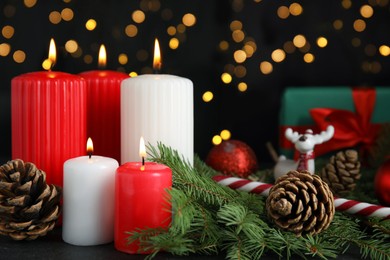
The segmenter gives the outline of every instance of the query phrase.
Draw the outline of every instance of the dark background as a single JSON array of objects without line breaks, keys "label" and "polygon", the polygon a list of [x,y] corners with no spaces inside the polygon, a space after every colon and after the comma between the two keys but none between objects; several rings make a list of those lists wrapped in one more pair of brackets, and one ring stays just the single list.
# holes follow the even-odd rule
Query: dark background
[{"label": "dark background", "polygon": [[[195,126],[195,152],[204,160],[212,146],[212,137],[224,129],[229,129],[233,139],[244,141],[255,151],[260,164],[271,160],[265,146],[266,141],[270,141],[277,147],[278,119],[281,96],[285,88],[291,86],[356,86],[361,85],[380,86],[390,86],[390,57],[379,54],[380,45],[390,46],[390,6],[388,0],[353,1],[297,1],[304,11],[299,15],[290,15],[282,20],[277,13],[280,6],[290,7],[293,1],[215,0],[193,0],[189,1],[169,0],[116,1],[102,0],[70,0],[60,1],[2,0],[0,4],[0,30],[8,25],[13,27],[15,33],[10,37],[1,33],[0,44],[10,44],[10,53],[0,57],[0,157],[5,160],[11,157],[10,81],[14,77],[23,73],[42,70],[42,63],[47,57],[50,38],[54,38],[57,46],[57,63],[54,70],[76,73],[97,68],[97,56],[99,45],[105,44],[108,55],[107,69],[143,74],[151,71],[153,42],[155,37],[159,37],[163,58],[163,72],[190,78],[194,82]],[[272,60],[271,53],[276,49],[282,49],[298,34],[303,34],[308,42],[305,47],[286,54],[286,58],[279,63]],[[257,51],[241,65],[232,58],[235,51],[243,48],[247,41],[255,42]],[[185,13],[193,13],[196,18],[196,24],[173,36],[168,35],[167,27],[180,25]],[[75,16],[69,21],[61,20],[57,25],[49,22],[49,14],[55,11],[60,13],[65,8],[70,8]],[[230,25],[233,20],[241,21],[245,39],[241,42],[234,42]],[[64,47],[66,42],[72,39],[78,42],[80,56],[68,53]],[[262,61],[268,61],[274,66],[271,74],[263,74],[258,67]],[[136,9],[145,12],[145,21],[139,24],[134,22],[131,15]],[[369,18],[362,17],[360,10],[363,5],[371,5],[375,13]],[[136,25],[138,32],[135,37],[128,37],[125,33],[125,27],[130,24]],[[27,55],[23,63],[16,63],[12,55],[20,49]],[[224,71],[233,74],[233,81],[227,85],[221,81],[221,75]],[[358,33],[353,26],[356,19],[364,20],[366,29]],[[96,19],[97,28],[89,32],[85,27],[86,20]],[[315,42],[320,35],[326,37],[329,44],[321,49]],[[211,102],[204,102],[201,97],[205,91],[213,91],[214,97]],[[233,70],[239,64],[246,69],[245,77],[238,77]],[[174,50],[169,47],[169,40],[176,36],[180,41],[179,47]],[[307,52],[314,54],[315,62],[307,63],[302,59]],[[128,63],[120,65],[117,56],[122,53],[128,55]],[[241,93],[237,88],[238,82],[245,82],[249,88]],[[84,60],[85,55],[91,55],[94,61],[88,65]],[[229,49],[223,50],[219,47],[223,40],[229,44]],[[337,19],[344,25],[338,30],[333,25]],[[146,59],[139,58],[140,51],[149,55]]]}]

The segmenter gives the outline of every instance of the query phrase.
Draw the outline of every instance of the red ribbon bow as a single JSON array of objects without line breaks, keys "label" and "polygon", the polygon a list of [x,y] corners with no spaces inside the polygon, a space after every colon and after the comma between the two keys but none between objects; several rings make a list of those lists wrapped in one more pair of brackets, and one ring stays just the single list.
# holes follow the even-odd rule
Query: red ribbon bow
[{"label": "red ribbon bow", "polygon": [[332,139],[315,147],[316,154],[319,155],[344,148],[355,147],[353,146],[362,145],[361,148],[365,151],[373,144],[376,138],[380,125],[371,123],[371,116],[374,110],[376,95],[375,89],[371,88],[355,88],[351,90],[356,113],[346,110],[327,108],[316,108],[310,110],[310,114],[320,129],[324,129],[329,125],[333,125],[336,130]]}]

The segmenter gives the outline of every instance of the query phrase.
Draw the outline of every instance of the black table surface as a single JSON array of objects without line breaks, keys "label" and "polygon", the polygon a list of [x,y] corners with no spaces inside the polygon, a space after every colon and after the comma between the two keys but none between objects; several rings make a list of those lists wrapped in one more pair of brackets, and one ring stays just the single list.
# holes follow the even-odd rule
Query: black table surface
[{"label": "black table surface", "polygon": [[[14,260],[22,260],[26,259],[30,260],[39,259],[71,260],[78,259],[98,259],[131,260],[145,259],[146,255],[127,254],[116,250],[113,243],[95,246],[76,246],[65,243],[62,239],[62,232],[61,227],[57,227],[45,236],[44,236],[32,241],[14,241],[8,237],[0,236],[0,259]],[[197,260],[204,259],[225,259],[224,255],[214,256],[197,255],[183,256],[177,256],[167,253],[159,253],[154,259],[160,260],[163,259],[169,259],[173,260],[178,259],[193,259]],[[343,255],[341,255],[336,259],[360,259],[359,249],[353,248]],[[278,259],[278,255],[265,255],[263,259]]]}]

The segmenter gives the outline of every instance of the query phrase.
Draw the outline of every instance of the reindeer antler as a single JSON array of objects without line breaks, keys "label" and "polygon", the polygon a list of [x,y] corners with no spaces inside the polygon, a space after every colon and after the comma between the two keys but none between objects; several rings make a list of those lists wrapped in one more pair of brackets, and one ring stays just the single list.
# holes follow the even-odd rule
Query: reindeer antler
[{"label": "reindeer antler", "polygon": [[290,141],[293,143],[294,143],[298,140],[299,136],[299,133],[297,132],[292,132],[294,131],[290,128],[287,128],[285,131],[285,137]]},{"label": "reindeer antler", "polygon": [[334,133],[334,127],[331,125],[329,125],[326,130],[327,131],[323,131],[319,134],[317,134],[313,136],[313,141],[314,139],[315,144],[320,144],[329,140],[333,137]]}]

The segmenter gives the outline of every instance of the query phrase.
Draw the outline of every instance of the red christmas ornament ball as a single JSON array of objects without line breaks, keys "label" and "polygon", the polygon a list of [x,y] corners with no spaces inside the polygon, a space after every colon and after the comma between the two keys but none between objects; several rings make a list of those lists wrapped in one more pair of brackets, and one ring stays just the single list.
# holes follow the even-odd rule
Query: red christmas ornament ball
[{"label": "red christmas ornament ball", "polygon": [[375,190],[376,196],[381,205],[388,206],[390,206],[390,159],[387,159],[380,167],[377,172],[375,178]]},{"label": "red christmas ornament ball", "polygon": [[241,141],[237,140],[227,140],[218,145],[214,146],[209,152],[206,159],[205,163],[215,170],[221,172],[222,174],[229,175],[233,174],[243,178],[245,178],[256,171],[258,168],[258,164],[256,156],[253,150],[245,143]]}]

